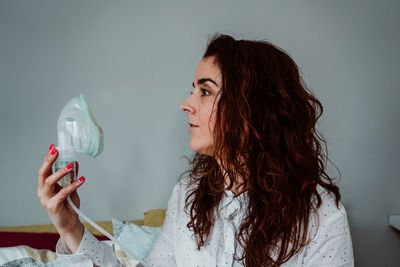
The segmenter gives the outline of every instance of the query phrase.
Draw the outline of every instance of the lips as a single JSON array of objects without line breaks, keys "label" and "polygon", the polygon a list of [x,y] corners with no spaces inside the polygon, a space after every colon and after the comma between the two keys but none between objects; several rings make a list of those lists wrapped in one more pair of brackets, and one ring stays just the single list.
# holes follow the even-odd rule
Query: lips
[{"label": "lips", "polygon": [[189,125],[192,129],[192,126],[194,128],[199,126],[195,124],[194,124],[190,122],[189,121]]}]

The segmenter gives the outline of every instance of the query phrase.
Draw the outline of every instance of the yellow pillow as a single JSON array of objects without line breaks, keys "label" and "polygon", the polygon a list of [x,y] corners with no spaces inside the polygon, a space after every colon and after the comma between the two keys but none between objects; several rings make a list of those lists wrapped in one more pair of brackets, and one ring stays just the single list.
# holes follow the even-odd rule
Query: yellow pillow
[{"label": "yellow pillow", "polygon": [[19,232],[38,233],[45,233],[43,232],[50,233],[57,233],[57,231],[53,224],[46,224],[44,225],[39,225],[19,226],[9,226],[11,227],[6,226],[0,227],[0,232]]},{"label": "yellow pillow", "polygon": [[144,224],[142,225],[153,227],[158,227],[163,225],[166,214],[166,210],[164,209],[154,209],[152,210],[146,211],[144,214]]},{"label": "yellow pillow", "polygon": [[[39,233],[57,233],[57,230],[53,224],[47,224],[45,225],[38,225],[22,226],[4,227],[0,227],[0,232],[18,232]],[[99,225],[108,232],[112,234],[113,234],[113,226],[111,221],[98,221],[97,224]],[[83,223],[88,230],[93,234],[96,235],[102,235],[100,236],[104,235],[101,233],[96,229],[88,223]],[[134,223],[138,225],[143,225],[144,220],[132,220],[128,222],[130,222]]]},{"label": "yellow pillow", "polygon": [[[157,227],[162,226],[165,218],[166,213],[166,209],[155,209],[144,212],[144,220],[131,220],[128,222],[134,223],[138,225],[143,225],[153,227]],[[18,232],[41,233],[57,233],[57,230],[53,224],[46,224],[44,225],[38,225],[20,226],[4,227],[0,227],[0,232]],[[95,223],[98,224],[109,233],[113,234],[113,226],[111,221],[100,221]],[[83,223],[90,232],[95,235],[103,235],[96,229],[88,223]]]}]

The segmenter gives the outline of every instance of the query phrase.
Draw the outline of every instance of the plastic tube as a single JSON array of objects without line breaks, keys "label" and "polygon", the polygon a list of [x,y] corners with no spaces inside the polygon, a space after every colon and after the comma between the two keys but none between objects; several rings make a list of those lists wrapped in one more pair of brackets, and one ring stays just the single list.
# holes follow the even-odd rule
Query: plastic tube
[{"label": "plastic tube", "polygon": [[[103,131],[96,121],[86,100],[82,93],[79,97],[75,97],[65,105],[59,117],[57,126],[58,138],[58,147],[59,155],[55,164],[55,170],[65,167],[68,163],[73,163],[73,171],[66,175],[62,179],[62,186],[65,187],[75,180],[76,176],[76,172],[75,159],[78,154],[86,154],[92,157],[95,157],[103,151]],[[111,235],[89,218],[75,206],[68,195],[67,201],[74,211],[81,217],[106,236],[113,242],[118,245],[129,255],[140,262],[144,266],[148,266],[148,264],[121,242]]]},{"label": "plastic tube", "polygon": [[72,207],[75,212],[86,221],[107,237],[113,242],[118,245],[129,255],[140,262],[143,266],[148,266],[146,262],[143,260],[130,249],[121,242],[115,238],[101,227],[89,218],[81,211],[75,206],[70,197],[68,195],[67,200],[68,204]]},{"label": "plastic tube", "polygon": [[[93,221],[75,206],[69,195],[67,198],[67,202],[78,215],[94,227],[104,235],[109,238],[112,242],[120,246],[123,251],[132,257],[137,260],[144,266],[148,266],[146,262],[120,241],[114,238],[111,234],[106,231],[100,226]],[[73,163],[73,171],[65,175],[62,179],[62,187],[68,186],[71,182],[75,180],[76,176],[76,163],[70,159],[61,159],[61,156],[56,163],[55,169],[56,171],[70,163]]]}]

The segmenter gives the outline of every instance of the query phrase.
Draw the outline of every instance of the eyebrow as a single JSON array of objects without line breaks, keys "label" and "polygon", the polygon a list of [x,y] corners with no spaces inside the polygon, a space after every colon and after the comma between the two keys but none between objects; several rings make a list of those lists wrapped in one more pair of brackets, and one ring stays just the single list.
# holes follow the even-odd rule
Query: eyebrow
[{"label": "eyebrow", "polygon": [[[218,87],[217,83],[213,80],[209,78],[202,78],[198,80],[197,79],[197,84],[203,84],[208,81],[212,82],[214,85]],[[195,87],[194,83],[192,83],[193,88]]]}]

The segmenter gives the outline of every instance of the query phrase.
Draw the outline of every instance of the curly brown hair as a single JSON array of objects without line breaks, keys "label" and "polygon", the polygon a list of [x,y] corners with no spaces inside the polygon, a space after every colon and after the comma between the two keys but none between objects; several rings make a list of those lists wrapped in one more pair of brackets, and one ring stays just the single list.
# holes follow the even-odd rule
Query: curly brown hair
[{"label": "curly brown hair", "polygon": [[[312,211],[316,211],[321,204],[321,197],[317,190],[318,184],[335,195],[337,207],[340,199],[339,189],[326,172],[327,155],[326,142],[316,129],[316,123],[323,111],[322,105],[310,92],[300,76],[296,63],[281,49],[266,41],[236,40],[230,36],[218,34],[211,39],[203,58],[213,57],[222,74],[222,83],[219,100],[216,104],[217,112],[213,135],[215,148],[213,156],[203,155],[197,153],[190,159],[189,184],[195,186],[187,193],[185,209],[190,216],[190,221],[186,226],[194,232],[199,250],[206,242],[216,218],[218,205],[225,190],[231,190],[234,184],[239,185],[242,192],[247,192],[248,204],[245,217],[240,226],[235,238],[243,248],[243,255],[234,257],[246,266],[278,266],[287,261],[308,243],[307,228]],[[226,187],[225,180],[230,181],[230,185]]]}]

